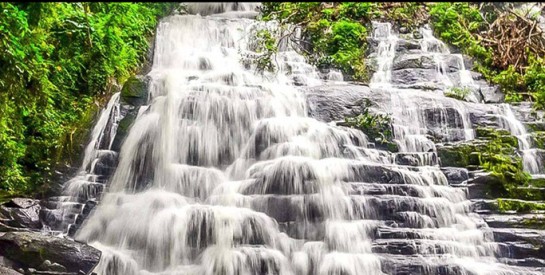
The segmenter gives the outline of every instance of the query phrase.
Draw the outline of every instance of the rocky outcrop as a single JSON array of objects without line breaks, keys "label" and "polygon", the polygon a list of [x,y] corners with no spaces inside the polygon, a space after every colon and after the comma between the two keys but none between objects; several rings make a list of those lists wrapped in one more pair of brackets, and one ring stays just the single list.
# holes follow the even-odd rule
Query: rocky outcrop
[{"label": "rocky outcrop", "polygon": [[[17,269],[21,268],[33,274],[33,270],[39,271],[60,272],[66,272],[74,274],[89,274],[100,259],[101,252],[93,247],[67,239],[58,237],[45,235],[37,232],[8,232],[0,237],[0,254],[14,264],[11,267]],[[49,274],[40,272],[34,274]]]},{"label": "rocky outcrop", "polygon": [[0,223],[2,223],[9,227],[19,228],[40,229],[42,228],[42,224],[39,217],[39,214],[41,207],[39,203],[39,200],[35,200],[27,198],[14,198],[0,206]]}]

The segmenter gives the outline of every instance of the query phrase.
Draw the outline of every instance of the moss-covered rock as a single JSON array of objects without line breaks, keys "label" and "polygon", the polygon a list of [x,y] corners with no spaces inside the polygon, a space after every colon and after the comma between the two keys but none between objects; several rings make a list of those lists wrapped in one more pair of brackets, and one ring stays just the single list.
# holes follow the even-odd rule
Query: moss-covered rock
[{"label": "moss-covered rock", "polygon": [[141,76],[132,76],[125,82],[121,91],[121,98],[122,102],[134,106],[140,106],[146,104],[148,99],[148,78]]},{"label": "moss-covered rock", "polygon": [[545,211],[545,203],[541,201],[528,201],[517,199],[509,199],[501,198],[497,200],[497,210],[501,213],[509,212],[514,211],[518,213],[528,213],[538,211]]},{"label": "moss-covered rock", "polygon": [[441,166],[456,167],[466,167],[470,165],[478,165],[478,159],[471,155],[475,150],[475,146],[469,143],[459,143],[454,145],[444,146],[437,146],[437,154],[441,161]]},{"label": "moss-covered rock", "polygon": [[540,149],[545,149],[545,131],[537,131],[531,133],[531,138],[533,146]]}]

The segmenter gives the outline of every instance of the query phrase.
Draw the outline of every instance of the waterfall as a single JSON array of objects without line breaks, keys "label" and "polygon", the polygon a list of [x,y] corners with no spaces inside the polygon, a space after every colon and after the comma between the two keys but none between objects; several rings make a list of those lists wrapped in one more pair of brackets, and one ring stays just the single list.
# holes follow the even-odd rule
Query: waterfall
[{"label": "waterfall", "polygon": [[[371,80],[370,87],[375,90],[391,92],[391,105],[390,110],[394,120],[394,132],[395,138],[402,152],[428,152],[435,151],[435,145],[427,133],[431,130],[426,127],[430,122],[422,105],[426,105],[428,110],[439,109],[440,118],[432,118],[438,126],[436,134],[447,141],[468,140],[475,138],[469,119],[469,113],[465,105],[455,100],[451,100],[442,96],[442,92],[438,94],[430,92],[426,97],[427,102],[419,102],[422,97],[415,97],[414,93],[422,93],[419,89],[404,86],[393,83],[392,78],[393,65],[396,57],[396,45],[399,38],[393,31],[390,23],[373,22],[374,30],[373,38],[379,41],[377,49],[377,61],[378,67]],[[430,51],[435,57],[444,54],[448,54],[448,50],[443,43],[432,37],[428,29],[424,29],[420,31],[425,34],[420,44],[422,48],[421,53],[412,54],[417,57],[427,56]],[[454,121],[449,121],[449,109],[458,113]],[[445,66],[442,57],[436,57],[437,67],[441,68]],[[452,83],[445,73],[438,69],[437,74],[441,75],[440,79],[447,79],[448,83]]]},{"label": "waterfall", "polygon": [[503,125],[502,126],[510,131],[512,135],[516,136],[519,142],[519,149],[522,153],[523,165],[524,170],[532,175],[544,174],[544,169],[543,164],[537,154],[537,148],[531,148],[531,143],[530,134],[526,130],[524,126],[516,117],[511,108],[509,104],[501,104],[499,107],[499,114],[502,119]]},{"label": "waterfall", "polygon": [[63,184],[62,189],[62,196],[58,197],[50,206],[53,210],[44,209],[46,212],[45,217],[44,231],[49,231],[58,232],[61,234],[71,234],[74,229],[73,227],[85,207],[90,201],[93,205],[100,196],[106,185],[105,179],[107,172],[114,164],[117,157],[117,153],[111,150],[119,122],[121,118],[119,102],[120,100],[120,94],[119,92],[112,95],[106,107],[100,113],[97,121],[91,132],[90,140],[85,149],[82,164],[79,168],[75,176]]},{"label": "waterfall", "polygon": [[[379,67],[371,86],[379,92],[391,92],[392,106],[381,106],[393,113],[396,138],[403,153],[419,155],[421,167],[396,164],[397,155],[376,149],[361,131],[325,123],[307,116],[308,108],[305,98],[296,86],[327,85],[343,79],[336,72],[323,74],[305,62],[304,58],[286,44],[275,57],[279,73],[258,73],[254,65],[245,61],[246,56],[256,56],[254,34],[261,29],[274,28],[275,24],[259,22],[247,17],[256,6],[248,4],[203,3],[190,5],[191,14],[170,16],[160,21],[157,32],[150,87],[150,106],[140,112],[121,147],[118,165],[100,202],[76,233],[75,239],[89,243],[102,251],[101,261],[94,271],[103,275],[130,274],[193,274],[197,275],[264,274],[392,274],[391,269],[421,265],[423,274],[534,274],[524,268],[499,263],[496,257],[499,248],[487,226],[477,214],[472,213],[465,189],[452,187],[437,165],[434,142],[428,138],[428,132],[435,131],[439,139],[462,140],[469,138],[466,104],[430,91],[426,102],[416,102],[412,95],[423,92],[416,89],[400,89],[393,84],[392,64],[395,56],[397,38],[389,24],[378,24],[374,37],[379,40]],[[435,118],[424,111],[438,109],[441,115]]]}]

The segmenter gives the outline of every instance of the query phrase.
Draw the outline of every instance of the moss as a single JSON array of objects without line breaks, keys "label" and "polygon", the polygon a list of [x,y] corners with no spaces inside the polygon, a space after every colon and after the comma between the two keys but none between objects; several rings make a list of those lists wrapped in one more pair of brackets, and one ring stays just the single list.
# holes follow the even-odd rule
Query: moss
[{"label": "moss", "polygon": [[541,149],[545,149],[545,131],[539,131],[535,132],[532,132],[531,135],[531,139],[534,147]]},{"label": "moss", "polygon": [[441,161],[442,166],[462,167],[466,167],[473,164],[476,164],[474,157],[469,156],[477,150],[475,150],[476,146],[474,144],[466,143],[459,143],[450,146],[446,146],[437,148],[437,154]]},{"label": "moss", "polygon": [[530,213],[536,211],[545,211],[545,203],[542,202],[528,201],[513,199],[497,199],[497,209],[500,213],[504,213],[512,211],[519,213]]},{"label": "moss", "polygon": [[132,76],[125,82],[121,91],[121,100],[124,102],[134,106],[140,106],[146,104],[148,97],[148,87],[146,82],[144,78],[135,76]]}]

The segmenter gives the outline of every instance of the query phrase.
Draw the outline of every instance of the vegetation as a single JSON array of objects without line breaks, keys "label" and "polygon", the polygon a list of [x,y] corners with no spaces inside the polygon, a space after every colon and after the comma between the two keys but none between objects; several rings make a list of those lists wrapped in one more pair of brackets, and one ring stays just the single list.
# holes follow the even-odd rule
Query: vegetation
[{"label": "vegetation", "polygon": [[389,114],[371,113],[369,108],[371,103],[368,101],[362,105],[363,109],[362,113],[354,117],[346,117],[344,122],[339,123],[339,125],[345,126],[361,130],[368,138],[372,142],[380,148],[393,152],[397,152],[398,150],[397,144],[393,140],[392,118]]},{"label": "vegetation", "polygon": [[518,188],[529,184],[531,178],[529,174],[523,171],[522,159],[517,153],[518,143],[518,139],[505,130],[499,130],[491,128],[476,128],[476,140],[465,143],[458,143],[448,147],[443,147],[438,149],[438,155],[442,162],[442,166],[469,167],[481,168],[486,171],[491,172],[491,179],[488,183],[489,190],[489,194],[493,196],[516,197],[520,197],[521,193]]},{"label": "vegetation", "polygon": [[505,196],[509,196],[513,195],[517,188],[528,184],[531,177],[528,173],[523,171],[523,166],[521,157],[516,154],[516,150],[518,146],[518,142],[517,138],[511,135],[506,130],[497,130],[490,128],[481,128],[477,130],[477,136],[485,141],[484,146],[480,147],[478,156],[479,164],[483,169],[492,173],[491,175],[498,180],[498,184],[490,186],[492,192]]},{"label": "vegetation", "polygon": [[527,213],[535,211],[545,211],[545,203],[520,200],[512,199],[497,199],[498,209],[499,212],[504,213],[510,211],[514,211],[520,213]]},{"label": "vegetation", "polygon": [[362,113],[355,117],[349,117],[345,118],[345,123],[344,125],[362,130],[366,134],[370,140],[375,141],[380,141],[385,142],[389,141],[393,138],[393,134],[391,124],[391,116],[384,114],[376,114],[370,113],[368,108],[365,108]]},{"label": "vegetation", "polygon": [[444,95],[448,97],[450,97],[461,100],[465,100],[466,96],[468,96],[471,92],[472,91],[468,88],[466,87],[452,87],[452,88],[446,91],[445,91]]},{"label": "vegetation", "polygon": [[84,126],[92,121],[97,107],[112,91],[113,84],[117,81],[122,82],[130,76],[142,62],[148,49],[150,37],[159,17],[168,13],[176,4],[170,3],[22,3],[0,3],[1,14],[0,21],[0,126],[0,191],[12,193],[33,191],[48,184],[55,164],[72,153],[79,140],[85,136]]},{"label": "vegetation", "polygon": [[465,54],[474,58],[475,62],[474,67],[488,80],[499,85],[506,94],[506,101],[513,102],[529,99],[535,101],[535,108],[545,108],[545,61],[542,57],[545,52],[545,38],[535,19],[527,14],[512,12],[511,4],[501,3],[482,4],[478,6],[474,3],[455,3],[443,2],[431,4],[430,17],[436,35],[445,42],[457,47]]},{"label": "vegetation", "polygon": [[[377,20],[395,22],[400,26],[410,29],[414,29],[425,22],[426,14],[422,3],[411,2],[403,3],[348,2],[264,2],[262,13],[262,21],[278,20],[284,33],[277,40],[277,44],[288,42],[297,50],[306,56],[310,62],[321,67],[331,67],[339,69],[346,75],[365,82],[369,80],[369,75],[364,60],[367,49],[367,37],[371,28],[371,20]],[[298,27],[304,31],[302,37],[297,37],[293,35]],[[264,64],[271,60],[265,59]],[[269,48],[265,46],[261,48]]]}]

